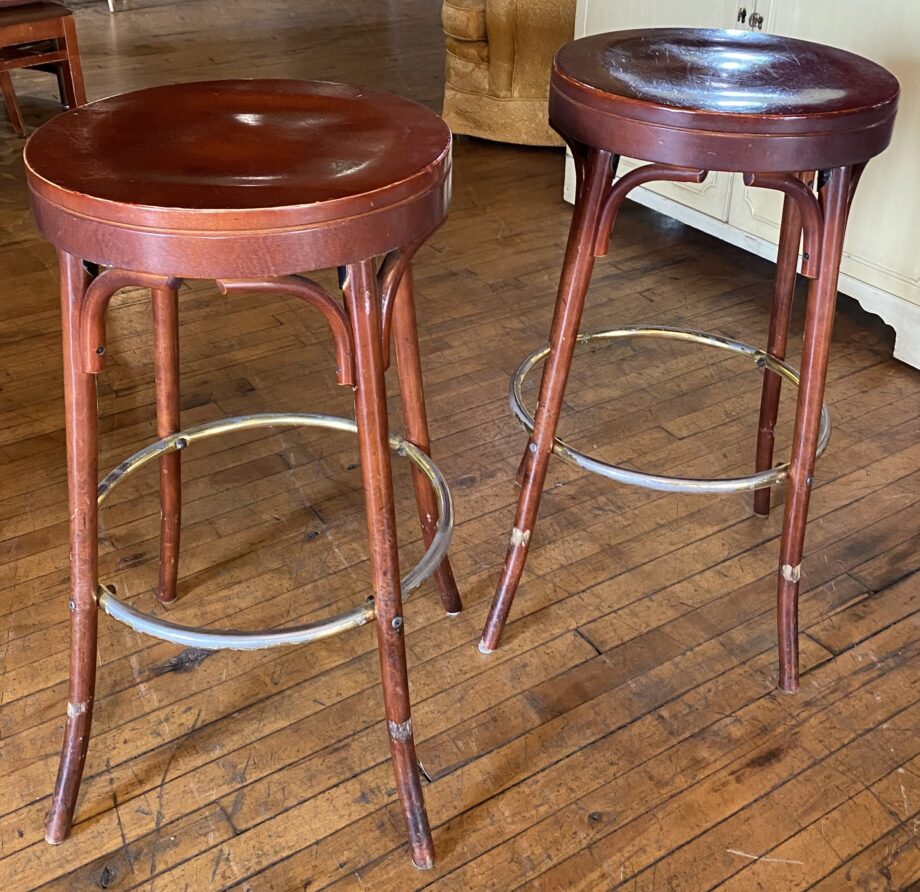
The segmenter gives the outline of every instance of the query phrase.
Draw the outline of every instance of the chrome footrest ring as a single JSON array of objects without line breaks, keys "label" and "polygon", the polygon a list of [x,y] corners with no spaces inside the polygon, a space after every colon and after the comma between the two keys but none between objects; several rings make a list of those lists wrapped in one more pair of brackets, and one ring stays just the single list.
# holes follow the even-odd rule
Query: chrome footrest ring
[{"label": "chrome footrest ring", "polygon": [[[755,490],[778,484],[786,478],[789,468],[788,462],[748,476],[733,478],[690,478],[656,475],[615,466],[591,457],[556,437],[553,451],[561,460],[620,483],[662,491],[707,494],[723,494]],[[580,345],[599,340],[612,340],[637,337],[663,338],[697,343],[752,357],[756,368],[772,370],[798,387],[800,379],[798,371],[787,364],[763,351],[739,341],[708,333],[663,326],[629,326],[619,329],[581,334],[576,340]],[[550,354],[549,345],[536,349],[526,357],[512,377],[509,395],[511,411],[526,432],[532,434],[535,420],[523,403],[522,388],[526,376]],[[825,403],[822,407],[816,456],[823,454],[830,439],[831,427],[829,412]]]},{"label": "chrome footrest ring", "polygon": [[[300,644],[333,636],[371,621],[375,618],[373,597],[353,610],[323,620],[285,629],[257,631],[206,629],[185,626],[147,615],[118,600],[113,589],[100,583],[97,593],[98,605],[109,615],[139,632],[179,645],[209,650],[225,649],[252,650],[284,645]],[[276,413],[234,417],[206,423],[166,437],[142,449],[121,463],[104,478],[98,487],[97,503],[100,507],[114,488],[132,472],[163,454],[183,449],[195,442],[236,430],[272,427],[314,427],[357,433],[357,423],[352,419],[316,414]],[[435,494],[439,517],[433,540],[420,561],[401,581],[401,590],[404,598],[434,573],[447,553],[453,529],[453,507],[449,489],[443,476],[430,457],[413,444],[396,435],[389,437],[390,448],[400,456],[408,458],[430,481]]]}]

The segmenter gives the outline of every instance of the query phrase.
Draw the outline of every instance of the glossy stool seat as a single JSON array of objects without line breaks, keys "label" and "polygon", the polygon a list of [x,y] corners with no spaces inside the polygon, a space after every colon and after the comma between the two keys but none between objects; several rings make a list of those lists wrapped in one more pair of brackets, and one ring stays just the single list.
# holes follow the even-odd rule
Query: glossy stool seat
[{"label": "glossy stool seat", "polygon": [[[807,512],[817,454],[826,446],[830,430],[823,394],[845,228],[856,186],[867,162],[889,145],[899,98],[899,82],[882,67],[853,53],[785,37],[749,32],[678,29],[649,29],[599,34],[571,42],[556,53],[551,80],[550,121],[571,147],[577,177],[576,198],[548,346],[532,352],[513,377],[511,407],[531,436],[517,475],[522,489],[503,571],[479,645],[486,654],[498,646],[531,544],[542,491],[551,454],[614,480],[661,490],[720,493],[754,490],[754,511],[768,514],[771,485],[784,482],[786,494],[777,586],[779,686],[789,692],[798,688],[798,596]],[[741,173],[748,186],[775,189],[784,195],[775,291],[766,351],[724,337],[648,323],[612,331],[578,334],[595,258],[606,254],[611,231],[622,203],[633,188],[653,181],[702,182],[711,170]],[[555,437],[573,353],[580,343],[639,336],[679,339],[750,355],[764,374],[753,475],[720,480],[669,478],[604,464]],[[810,280],[800,375],[783,362],[801,245],[801,274]],[[789,463],[773,468],[773,446],[782,378],[800,384]],[[544,366],[536,412],[531,415],[521,402],[520,381],[541,360]],[[616,178],[621,154],[648,162]]]},{"label": "glossy stool seat", "polygon": [[[25,147],[26,171],[38,227],[58,250],[61,278],[71,551],[72,666],[63,751],[45,838],[61,843],[70,829],[87,750],[94,697],[98,608],[139,631],[185,646],[245,649],[314,641],[375,620],[392,761],[416,866],[431,867],[434,852],[422,794],[411,720],[404,640],[403,594],[434,574],[448,614],[462,609],[446,552],[453,519],[448,489],[429,452],[411,274],[413,254],[445,217],[450,197],[451,133],[433,112],[395,96],[330,83],[256,80],[186,84],[151,88],[103,100],[62,114],[36,132]],[[113,590],[98,581],[98,505],[125,476],[150,461],[159,463],[161,516],[158,598],[166,604],[176,598],[181,510],[181,452],[196,441],[233,430],[294,425],[356,432],[363,476],[373,596],[346,613],[288,629],[238,632],[181,626],[146,614],[118,600]],[[242,416],[181,430],[179,416],[178,289],[183,278],[213,278],[221,290],[290,294],[324,314],[334,340],[336,381],[354,389],[356,420],[305,414]],[[119,289],[141,286],[152,291],[158,441],[130,457],[98,484],[96,378],[106,365],[106,310]],[[390,459],[390,449],[410,459],[426,555],[400,582]],[[393,338],[407,434],[402,438],[389,434],[384,375]],[[345,304],[300,272],[330,266],[338,267]]]},{"label": "glossy stool seat", "polygon": [[[573,139],[620,154],[668,164],[712,170],[739,170],[737,161],[744,152],[744,171],[774,172],[828,168],[861,162],[885,149],[891,137],[899,93],[898,81],[883,67],[852,53],[801,40],[755,32],[675,29],[652,29],[599,34],[569,43],[557,53],[552,76],[550,106],[555,125]],[[652,141],[659,127],[661,141]]]},{"label": "glossy stool seat", "polygon": [[[177,276],[211,278],[290,273],[301,270],[308,255],[312,270],[386,253],[396,232],[406,241],[427,234],[444,213],[450,195],[450,134],[438,117],[419,105],[394,96],[328,83],[241,80],[156,87],[102,100],[48,123],[31,137],[25,157],[39,227],[56,226],[56,245],[65,250],[90,250],[107,266],[124,266]],[[247,239],[259,237],[261,252],[253,257]],[[164,134],[170,143],[160,144],[151,134]]]}]

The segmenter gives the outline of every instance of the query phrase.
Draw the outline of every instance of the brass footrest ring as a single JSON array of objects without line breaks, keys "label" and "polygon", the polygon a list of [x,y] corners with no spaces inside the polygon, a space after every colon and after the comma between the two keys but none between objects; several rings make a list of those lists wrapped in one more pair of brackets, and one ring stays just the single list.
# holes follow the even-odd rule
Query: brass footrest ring
[{"label": "brass footrest ring", "polygon": [[[373,598],[353,610],[319,621],[279,630],[248,631],[203,629],[181,625],[147,615],[119,601],[110,587],[99,584],[97,598],[99,606],[109,615],[139,632],[179,645],[209,650],[227,649],[252,650],[284,645],[300,644],[333,636],[371,621],[376,617]],[[127,475],[163,454],[184,449],[192,443],[232,431],[272,427],[314,427],[357,433],[357,423],[351,419],[319,414],[276,413],[235,417],[206,423],[169,436],[147,446],[121,463],[103,479],[98,488],[97,503],[100,507],[108,495]],[[403,598],[434,573],[448,551],[453,528],[453,507],[450,492],[444,477],[429,456],[408,441],[394,435],[389,438],[391,449],[420,468],[430,481],[435,494],[439,517],[434,538],[420,561],[400,582]]]},{"label": "brass footrest ring", "polygon": [[[733,478],[688,478],[656,475],[615,466],[591,457],[556,437],[553,451],[561,460],[620,483],[662,491],[707,494],[723,494],[755,490],[778,484],[786,478],[789,468],[788,462],[749,476]],[[619,329],[581,334],[576,340],[580,345],[599,340],[612,340],[637,337],[662,338],[697,343],[752,357],[756,368],[772,370],[798,387],[800,379],[799,373],[786,363],[756,348],[738,341],[712,334],[663,326],[630,326]],[[535,420],[523,403],[522,388],[526,376],[549,355],[551,348],[547,345],[532,352],[525,358],[512,377],[509,395],[510,409],[525,431],[532,435]],[[829,412],[825,403],[822,407],[816,456],[823,454],[830,439],[831,427]]]}]

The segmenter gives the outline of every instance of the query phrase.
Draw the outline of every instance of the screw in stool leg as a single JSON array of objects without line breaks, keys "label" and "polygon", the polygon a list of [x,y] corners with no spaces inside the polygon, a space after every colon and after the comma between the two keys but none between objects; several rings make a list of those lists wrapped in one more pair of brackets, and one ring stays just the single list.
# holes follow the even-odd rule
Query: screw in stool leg
[{"label": "screw in stool leg", "polygon": [[[152,296],[156,394],[157,435],[161,438],[180,431],[179,352],[178,329],[178,293],[173,287],[151,288]],[[159,575],[156,596],[160,602],[167,603],[174,601],[176,596],[181,525],[181,452],[171,451],[159,457],[159,477],[161,510]]]},{"label": "screw in stool leg", "polygon": [[[802,233],[802,220],[794,198],[787,195],[784,200],[773,302],[771,313],[767,352],[772,356],[781,360],[785,358],[789,324],[795,289],[798,254]],[[764,369],[756,451],[756,472],[772,468],[774,447],[774,435],[778,414],[782,377],[769,369]],[[754,512],[764,517],[769,514],[771,491],[769,487],[754,492]]]},{"label": "screw in stool leg", "polygon": [[347,266],[344,294],[354,334],[356,374],[355,403],[369,542],[369,553],[375,599],[376,625],[383,691],[392,763],[406,822],[413,864],[420,869],[432,868],[434,859],[433,844],[422,792],[411,719],[393,494],[388,437],[387,407],[382,350],[380,308],[372,260],[367,260]]},{"label": "screw in stool leg", "polygon": [[79,313],[88,278],[79,259],[60,251],[60,263],[64,369],[65,415],[70,529],[71,594],[69,604],[71,617],[70,678],[64,737],[56,784],[46,824],[46,841],[55,844],[63,842],[70,830],[83,772],[91,727],[94,697],[97,643],[97,592],[98,556],[96,488],[97,484],[97,417],[95,375],[83,371],[81,364]]},{"label": "screw in stool leg", "polygon": [[[407,439],[430,456],[430,441],[425,406],[411,265],[405,271],[398,287],[393,309],[393,324],[397,366]],[[429,481],[421,469],[413,466],[412,476],[419,518],[425,547],[429,547],[435,535],[438,517],[436,500]],[[463,608],[448,556],[434,572],[444,610],[450,615],[458,615]]]},{"label": "screw in stool leg", "polygon": [[799,686],[798,645],[798,593],[809,499],[813,483],[816,450],[837,291],[839,268],[847,217],[851,177],[851,168],[841,167],[830,171],[821,195],[824,219],[821,240],[821,260],[817,278],[810,284],[804,336],[800,387],[794,427],[792,453],[788,478],[781,545],[777,592],[777,616],[779,655],[779,687],[786,692],[795,692]]},{"label": "screw in stool leg", "polygon": [[[480,652],[491,653],[498,646],[525,563],[542,493],[577,337],[584,302],[594,264],[594,246],[603,200],[611,181],[611,154],[602,150],[588,148],[583,167],[584,173],[573,213],[550,337],[551,352],[544,367],[533,433],[523,459],[518,480],[521,488],[515,521],[501,579],[494,597],[479,646]],[[581,152],[581,147],[573,146],[573,152]]]}]

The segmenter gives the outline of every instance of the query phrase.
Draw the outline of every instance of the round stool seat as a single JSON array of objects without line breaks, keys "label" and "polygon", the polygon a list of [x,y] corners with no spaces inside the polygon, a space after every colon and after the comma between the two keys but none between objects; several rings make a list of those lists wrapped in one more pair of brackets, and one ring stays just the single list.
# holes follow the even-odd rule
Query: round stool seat
[{"label": "round stool seat", "polygon": [[564,135],[590,145],[650,161],[716,170],[783,171],[831,168],[864,161],[882,151],[890,142],[899,94],[899,82],[885,68],[853,53],[788,37],[751,32],[668,28],[624,31],[594,35],[566,44],[555,57],[551,82],[550,121]]},{"label": "round stool seat", "polygon": [[[62,114],[39,129],[25,147],[25,166],[40,227],[58,245],[79,257],[103,264],[183,276],[215,278],[246,275],[246,236],[261,238],[258,274],[290,272],[345,262],[385,252],[429,233],[445,216],[449,193],[451,133],[436,114],[417,104],[392,95],[331,83],[276,80],[236,80],[161,86],[103,99]],[[202,251],[201,236],[208,237],[207,249]]]}]

